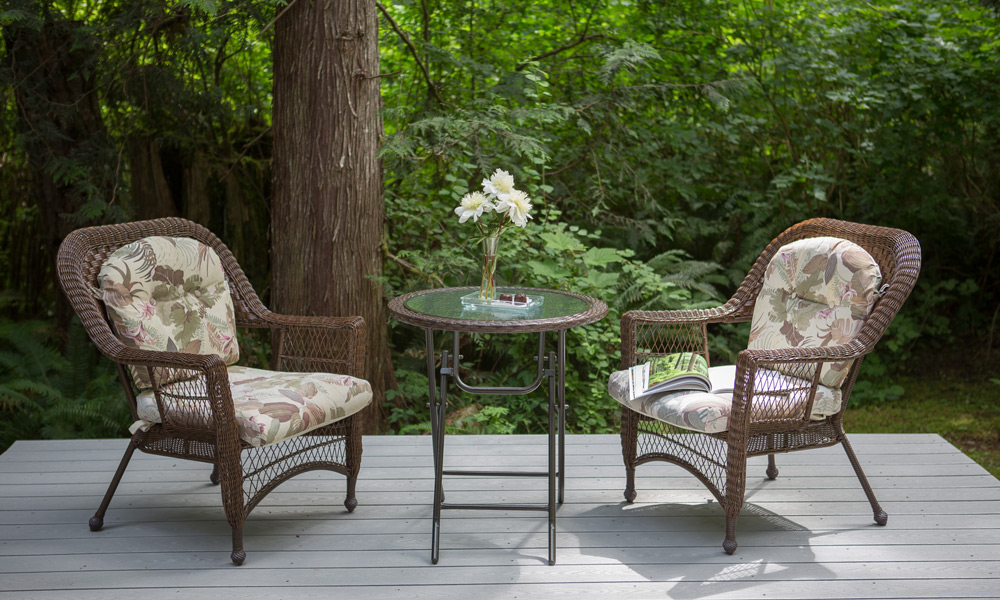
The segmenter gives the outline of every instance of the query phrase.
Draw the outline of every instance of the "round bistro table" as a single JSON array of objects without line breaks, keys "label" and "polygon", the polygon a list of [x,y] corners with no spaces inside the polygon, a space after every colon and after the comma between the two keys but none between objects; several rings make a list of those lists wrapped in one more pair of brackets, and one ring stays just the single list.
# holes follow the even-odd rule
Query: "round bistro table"
[{"label": "round bistro table", "polygon": [[[607,306],[603,301],[577,293],[533,288],[499,288],[497,293],[524,293],[540,304],[524,310],[506,307],[472,306],[463,305],[462,297],[479,291],[475,286],[417,291],[394,298],[388,305],[389,312],[398,321],[423,328],[425,333],[435,480],[431,553],[431,562],[437,564],[440,551],[441,510],[518,510],[547,512],[549,520],[549,564],[556,564],[556,507],[563,502],[565,474],[565,413],[566,331],[573,327],[594,323],[606,316]],[[534,472],[512,471],[443,470],[445,420],[449,379],[459,391],[474,394],[507,395],[527,394],[539,388],[544,378],[548,384],[548,470]],[[513,334],[538,333],[538,352],[535,358],[537,371],[533,383],[522,387],[470,386],[462,380],[459,370],[459,339],[461,333],[490,333]],[[457,504],[444,502],[443,475],[454,476],[526,477],[548,477],[548,504]],[[435,354],[434,331],[452,332],[452,351],[442,350],[438,369]],[[546,336],[547,332],[556,332],[557,343],[555,352],[546,353]]]}]

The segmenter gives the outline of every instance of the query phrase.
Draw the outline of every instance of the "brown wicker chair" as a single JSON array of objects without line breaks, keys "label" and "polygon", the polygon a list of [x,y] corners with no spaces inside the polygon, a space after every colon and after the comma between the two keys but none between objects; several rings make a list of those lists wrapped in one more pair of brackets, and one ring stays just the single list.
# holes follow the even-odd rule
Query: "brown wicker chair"
[{"label": "brown wicker chair", "polygon": [[[273,331],[272,367],[277,370],[334,373],[362,377],[366,346],[363,318],[295,317],[274,314],[263,306],[229,249],[206,228],[182,219],[168,218],[74,230],[63,242],[58,253],[58,275],[62,287],[88,334],[103,354],[115,363],[134,415],[137,419],[137,391],[127,366],[147,366],[164,420],[145,431],[139,430],[132,437],[101,504],[89,524],[92,531],[100,531],[109,504],[135,450],[212,464],[211,482],[221,485],[223,506],[232,531],[232,562],[239,566],[245,559],[242,540],[243,523],[251,510],[277,485],[305,471],[320,469],[335,471],[347,476],[346,510],[353,511],[357,504],[355,489],[362,453],[359,413],[286,440],[254,448],[239,437],[226,364],[218,355],[141,350],[124,346],[112,331],[102,303],[93,295],[97,273],[106,259],[120,247],[149,236],[191,237],[211,247],[219,256],[232,297],[236,326],[243,328],[264,328]],[[164,410],[160,398],[168,379],[176,379],[180,373],[185,381],[172,384],[171,398],[181,398],[191,410],[177,413]]]},{"label": "brown wicker chair", "polygon": [[[735,387],[727,431],[711,434],[682,429],[623,407],[621,437],[627,479],[625,497],[629,503],[635,500],[635,466],[652,461],[665,461],[677,464],[697,476],[719,501],[726,515],[726,532],[723,548],[730,555],[736,550],[735,524],[744,501],[747,457],[768,454],[767,478],[777,477],[774,454],[842,444],[873,510],[876,523],[886,525],[887,516],[878,503],[843,429],[843,414],[864,355],[871,351],[915,285],[922,260],[918,241],[905,231],[825,219],[812,219],[789,228],[769,244],[732,298],[721,307],[709,309],[625,313],[621,321],[621,340],[623,369],[645,361],[651,357],[678,352],[697,352],[709,357],[707,325],[711,323],[732,323],[750,321],[768,263],[780,247],[800,239],[827,236],[850,240],[867,250],[882,270],[882,291],[859,333],[848,343],[833,346],[768,350],[742,350],[738,356]],[[821,364],[852,359],[851,366],[841,388],[842,400],[839,411],[820,420],[809,419]],[[799,376],[813,385],[798,389],[808,401],[803,406],[774,408],[753,389],[774,390],[774,382],[764,382],[766,372],[778,368],[799,369]]]}]

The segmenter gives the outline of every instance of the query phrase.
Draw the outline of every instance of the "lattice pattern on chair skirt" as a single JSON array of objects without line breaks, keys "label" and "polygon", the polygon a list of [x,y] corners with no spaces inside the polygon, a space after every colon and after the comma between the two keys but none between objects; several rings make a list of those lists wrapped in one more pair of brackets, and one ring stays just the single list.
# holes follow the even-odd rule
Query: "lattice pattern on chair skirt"
[{"label": "lattice pattern on chair skirt", "polygon": [[241,457],[244,476],[243,485],[244,501],[248,512],[272,489],[285,480],[309,470],[324,469],[350,475],[348,461],[348,435],[354,416],[345,420],[324,427],[312,432],[259,448],[244,447]]},{"label": "lattice pattern on chair skirt", "polygon": [[655,460],[666,460],[687,468],[702,480],[717,497],[723,503],[726,491],[726,470],[727,446],[724,435],[711,435],[680,428],[639,414],[636,465]]}]

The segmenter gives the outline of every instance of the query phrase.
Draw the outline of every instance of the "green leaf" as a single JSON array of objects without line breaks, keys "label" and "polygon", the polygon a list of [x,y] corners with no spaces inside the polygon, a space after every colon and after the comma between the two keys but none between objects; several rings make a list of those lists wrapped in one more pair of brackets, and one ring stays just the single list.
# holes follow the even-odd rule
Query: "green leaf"
[{"label": "green leaf", "polygon": [[591,271],[586,276],[585,281],[594,288],[598,289],[611,287],[617,284],[620,273],[610,273]]},{"label": "green leaf", "polygon": [[217,0],[181,0],[181,5],[189,5],[199,9],[213,16],[217,14],[218,9]]},{"label": "green leaf", "polygon": [[589,266],[604,266],[611,263],[616,263],[622,260],[615,249],[611,248],[589,248],[582,256],[583,261]]},{"label": "green leaf", "polygon": [[559,266],[552,262],[541,262],[532,260],[527,262],[527,264],[532,270],[535,275],[543,277],[558,278],[570,277],[571,273],[569,270]]},{"label": "green leaf", "polygon": [[566,233],[559,231],[557,232],[544,232],[539,235],[545,242],[546,248],[557,252],[569,251],[574,252],[585,250],[583,246],[576,237]]}]

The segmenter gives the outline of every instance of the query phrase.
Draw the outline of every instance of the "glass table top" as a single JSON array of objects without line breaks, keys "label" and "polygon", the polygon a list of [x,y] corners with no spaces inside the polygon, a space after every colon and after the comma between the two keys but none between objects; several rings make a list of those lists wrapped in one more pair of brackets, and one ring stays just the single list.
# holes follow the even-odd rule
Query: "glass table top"
[{"label": "glass table top", "polygon": [[508,307],[470,306],[463,305],[461,298],[478,289],[462,288],[449,288],[421,294],[408,299],[404,305],[407,309],[433,317],[477,321],[512,321],[560,318],[580,313],[587,310],[592,305],[587,300],[576,296],[552,290],[545,290],[498,287],[497,294],[506,293],[525,293],[531,297],[541,297],[544,301],[539,305],[524,309],[513,309]]}]

